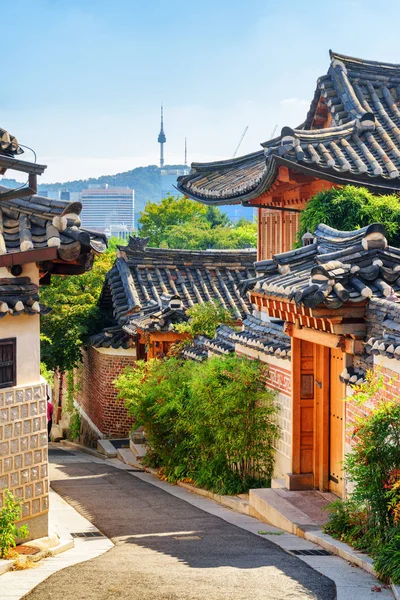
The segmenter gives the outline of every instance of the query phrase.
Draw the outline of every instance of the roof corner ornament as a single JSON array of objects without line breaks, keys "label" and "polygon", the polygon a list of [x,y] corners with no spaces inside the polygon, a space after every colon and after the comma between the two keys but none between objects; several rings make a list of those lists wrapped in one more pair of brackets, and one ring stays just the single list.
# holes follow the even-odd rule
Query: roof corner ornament
[{"label": "roof corner ornament", "polygon": [[331,60],[331,64],[332,68],[338,68],[341,70],[346,74],[347,74],[347,69],[343,61],[333,57]]},{"label": "roof corner ornament", "polygon": [[360,133],[366,132],[369,131],[374,131],[376,127],[375,115],[371,112],[365,112],[360,118],[356,120],[356,127]]},{"label": "roof corner ornament", "polygon": [[147,245],[150,238],[149,237],[143,238],[139,236],[130,236],[128,244],[129,249],[137,252],[144,251]]},{"label": "roof corner ornament", "polygon": [[313,244],[315,241],[314,235],[308,230],[307,230],[305,234],[301,237],[303,247],[306,246]]}]

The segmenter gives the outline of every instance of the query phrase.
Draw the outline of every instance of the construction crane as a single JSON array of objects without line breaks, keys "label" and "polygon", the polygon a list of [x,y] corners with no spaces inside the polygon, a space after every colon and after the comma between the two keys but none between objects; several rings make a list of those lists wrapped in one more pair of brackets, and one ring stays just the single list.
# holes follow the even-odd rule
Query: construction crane
[{"label": "construction crane", "polygon": [[270,139],[273,139],[278,127],[278,124],[276,124],[273,129],[270,136]]},{"label": "construction crane", "polygon": [[241,145],[249,127],[250,126],[246,126],[241,136],[238,144],[234,152],[233,157],[234,159]]}]

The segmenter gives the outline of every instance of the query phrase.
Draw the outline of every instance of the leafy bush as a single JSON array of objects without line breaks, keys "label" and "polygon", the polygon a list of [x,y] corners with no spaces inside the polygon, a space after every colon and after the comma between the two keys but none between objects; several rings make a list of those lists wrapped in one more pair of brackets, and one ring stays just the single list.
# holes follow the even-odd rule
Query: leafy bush
[{"label": "leafy bush", "polygon": [[301,238],[307,231],[314,232],[318,224],[323,223],[340,230],[351,231],[368,225],[374,222],[382,223],[385,227],[389,243],[398,247],[400,243],[400,200],[398,196],[390,195],[376,196],[364,188],[347,186],[340,188],[333,188],[319,193],[309,200],[305,209],[300,214],[300,225],[296,244],[301,247]]},{"label": "leafy bush", "polygon": [[136,422],[134,426],[144,426],[151,451],[149,457],[153,465],[162,466],[166,477],[172,481],[185,478],[216,492],[236,494],[248,490],[250,486],[257,487],[268,485],[273,469],[273,442],[278,433],[275,421],[274,393],[266,389],[263,370],[259,363],[232,355],[225,357],[215,357],[201,364],[172,358],[146,362],[138,361],[136,368],[128,368],[116,381],[119,397],[125,399],[129,410]]},{"label": "leafy bush", "polygon": [[[373,411],[367,416],[359,418],[353,430],[354,445],[352,451],[345,457],[344,468],[354,486],[348,500],[335,502],[329,506],[330,516],[325,531],[363,551],[367,552],[375,558],[374,566],[382,577],[400,580],[400,403],[387,400],[383,398],[378,401]],[[357,387],[350,401],[362,404],[374,397],[381,398],[385,387],[383,377],[378,373],[368,374],[367,382]]]},{"label": "leafy bush", "polygon": [[211,338],[214,338],[218,325],[223,324],[233,324],[234,320],[230,311],[223,307],[219,301],[207,302],[203,304],[196,304],[188,309],[186,312],[190,319],[187,323],[182,323],[175,326],[176,331],[189,334],[193,337],[197,335],[205,335]]},{"label": "leafy bush", "polygon": [[0,511],[0,558],[7,558],[11,549],[16,547],[16,538],[18,537],[23,538],[28,536],[28,529],[26,525],[18,528],[16,527],[15,522],[21,518],[21,500],[15,498],[11,492],[6,488],[4,491],[4,503],[2,508]]}]

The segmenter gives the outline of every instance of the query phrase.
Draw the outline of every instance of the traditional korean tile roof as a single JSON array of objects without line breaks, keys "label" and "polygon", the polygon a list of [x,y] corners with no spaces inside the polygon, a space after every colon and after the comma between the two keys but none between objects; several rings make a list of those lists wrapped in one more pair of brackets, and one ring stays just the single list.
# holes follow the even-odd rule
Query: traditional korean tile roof
[{"label": "traditional korean tile roof", "polygon": [[373,336],[368,339],[365,346],[366,354],[384,356],[400,360],[400,299],[396,302],[392,300],[380,299],[376,299],[372,300],[369,306],[370,320],[375,320],[378,325],[374,327],[375,331]]},{"label": "traditional korean tile roof", "polygon": [[7,131],[1,128],[0,129],[0,154],[7,156],[13,156],[22,154],[24,152],[19,143],[16,137],[12,135]]},{"label": "traditional korean tile roof", "polygon": [[39,303],[39,287],[31,281],[29,277],[4,277],[0,279],[0,319],[7,315],[16,316],[23,314],[31,315],[46,314],[51,310]]},{"label": "traditional korean tile roof", "polygon": [[291,356],[291,339],[283,330],[283,322],[270,321],[268,322],[263,321],[249,314],[243,322],[242,330],[238,330],[223,324],[218,327],[214,338],[210,339],[203,336],[198,336],[189,347],[185,349],[184,356],[195,360],[204,360],[209,355],[225,355],[234,352],[238,345],[246,347],[253,350],[257,350],[258,355],[262,354],[290,360]]},{"label": "traditional korean tile roof", "polygon": [[383,225],[374,224],[352,232],[339,231],[322,224],[315,231],[315,243],[304,247],[274,256],[271,260],[262,261],[255,264],[257,277],[243,284],[243,289],[249,289],[262,295],[294,301],[297,305],[312,308],[323,306],[334,309],[340,308],[345,303],[364,303],[371,298],[388,298],[400,293],[400,249],[388,246]]},{"label": "traditional korean tile roof", "polygon": [[[331,63],[326,75],[319,78],[310,109],[303,125],[296,129],[284,127],[279,137],[262,144],[265,152],[256,152],[239,158],[209,163],[193,163],[190,175],[178,178],[178,189],[184,194],[206,204],[227,204],[246,203],[268,191],[275,182],[279,166],[287,166],[304,174],[341,184],[348,183],[364,186],[377,193],[400,191],[400,65],[358,59],[330,52]],[[316,128],[317,118],[322,109],[331,120],[329,127]]]},{"label": "traditional korean tile roof", "polygon": [[100,347],[117,349],[120,348],[128,349],[128,348],[132,347],[132,338],[119,326],[104,328],[100,333],[92,335],[89,339],[90,345],[96,348]]},{"label": "traditional korean tile roof", "polygon": [[[0,258],[4,255],[48,248],[57,248],[57,258],[68,263],[76,260],[80,257],[94,253],[99,254],[106,250],[106,238],[101,234],[95,233],[81,227],[79,215],[83,206],[78,202],[66,202],[39,196],[20,197],[2,201],[0,195]],[[66,272],[62,264],[56,264],[53,272],[61,273]],[[8,189],[0,185],[0,192]]]},{"label": "traditional korean tile roof", "polygon": [[119,255],[107,275],[100,302],[102,307],[112,312],[114,319],[127,331],[133,332],[138,327],[157,330],[173,327],[173,322],[185,318],[185,311],[194,304],[217,300],[230,311],[235,319],[241,320],[250,313],[251,309],[248,299],[242,297],[239,289],[244,280],[255,276],[253,264],[256,258],[256,252],[243,250],[227,251],[199,251],[152,248],[146,247],[147,240],[131,237],[128,246],[120,247]]},{"label": "traditional korean tile roof", "polygon": [[281,321],[263,321],[251,315],[249,315],[243,323],[243,330],[238,332],[234,331],[231,338],[234,343],[253,349],[268,355],[272,355],[278,358],[291,360],[291,338],[284,331],[284,323]]}]

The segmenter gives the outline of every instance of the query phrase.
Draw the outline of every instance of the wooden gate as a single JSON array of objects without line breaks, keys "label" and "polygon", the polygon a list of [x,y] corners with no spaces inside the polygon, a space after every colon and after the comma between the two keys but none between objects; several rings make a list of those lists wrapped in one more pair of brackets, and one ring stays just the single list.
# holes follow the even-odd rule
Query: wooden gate
[{"label": "wooden gate", "polygon": [[343,496],[343,468],[342,464],[343,458],[343,447],[344,407],[345,387],[339,378],[344,368],[344,355],[340,350],[330,349],[330,396],[329,419],[329,490],[339,496]]}]

